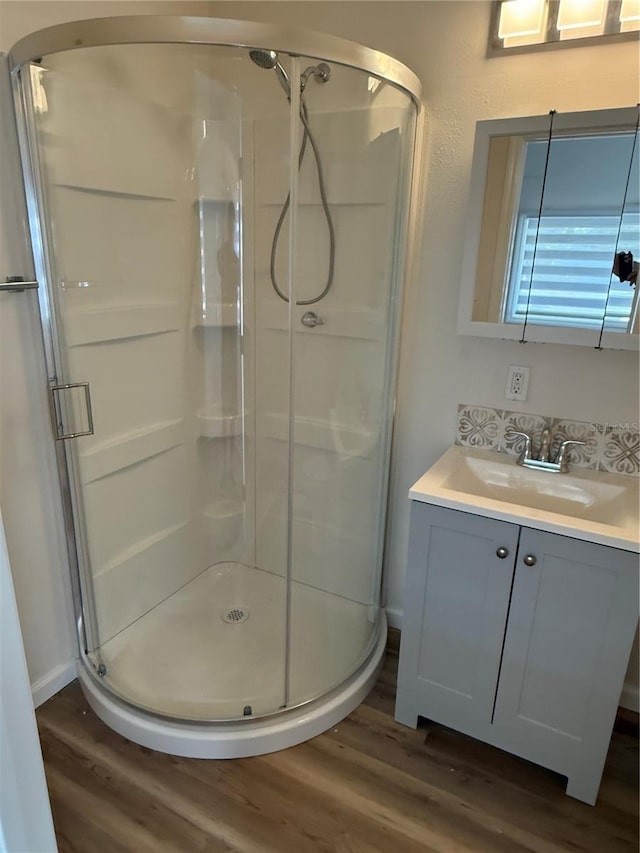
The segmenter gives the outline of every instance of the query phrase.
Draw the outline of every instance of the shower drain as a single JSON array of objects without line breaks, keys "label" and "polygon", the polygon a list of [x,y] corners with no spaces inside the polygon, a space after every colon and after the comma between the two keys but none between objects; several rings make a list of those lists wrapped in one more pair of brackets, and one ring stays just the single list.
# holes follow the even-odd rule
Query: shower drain
[{"label": "shower drain", "polygon": [[249,611],[242,608],[234,608],[227,611],[222,615],[222,619],[225,623],[232,624],[238,624],[247,621],[249,617]]}]

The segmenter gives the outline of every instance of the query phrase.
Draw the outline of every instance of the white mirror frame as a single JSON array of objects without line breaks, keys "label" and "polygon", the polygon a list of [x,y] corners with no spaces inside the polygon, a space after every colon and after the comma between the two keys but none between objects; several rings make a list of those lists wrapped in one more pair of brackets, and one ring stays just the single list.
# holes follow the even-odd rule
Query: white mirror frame
[{"label": "white mirror frame", "polygon": [[[546,137],[549,131],[549,114],[537,116],[477,121],[465,233],[458,320],[458,333],[464,335],[518,341],[522,338],[522,325],[516,324],[472,320],[475,295],[476,273],[480,244],[490,142],[494,136]],[[609,130],[632,130],[636,125],[637,107],[626,107],[613,109],[561,114],[563,135],[568,131],[590,133]],[[557,343],[597,347],[600,336],[599,330],[528,324],[525,341],[537,343]],[[600,347],[606,349],[639,350],[639,335],[604,331]]]}]

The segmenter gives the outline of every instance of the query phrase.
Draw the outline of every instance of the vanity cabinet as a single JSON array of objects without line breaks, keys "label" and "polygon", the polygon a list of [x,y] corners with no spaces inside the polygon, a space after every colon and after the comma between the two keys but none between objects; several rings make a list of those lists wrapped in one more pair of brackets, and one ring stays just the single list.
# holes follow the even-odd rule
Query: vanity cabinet
[{"label": "vanity cabinet", "polygon": [[590,804],[595,803],[638,618],[638,556],[634,553],[413,500],[395,719],[415,729],[419,715],[453,728],[568,776],[567,793]]}]

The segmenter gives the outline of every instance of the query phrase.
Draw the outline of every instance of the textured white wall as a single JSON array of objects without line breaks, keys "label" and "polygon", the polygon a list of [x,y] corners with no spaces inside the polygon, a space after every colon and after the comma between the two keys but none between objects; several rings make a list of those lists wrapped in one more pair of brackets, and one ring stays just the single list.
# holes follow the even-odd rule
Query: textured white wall
[{"label": "textured white wall", "polygon": [[57,850],[40,747],[31,699],[27,670],[1,516],[0,517],[0,641],[2,678],[0,682],[0,781],[0,851],[17,851],[21,850],[46,853]]}]

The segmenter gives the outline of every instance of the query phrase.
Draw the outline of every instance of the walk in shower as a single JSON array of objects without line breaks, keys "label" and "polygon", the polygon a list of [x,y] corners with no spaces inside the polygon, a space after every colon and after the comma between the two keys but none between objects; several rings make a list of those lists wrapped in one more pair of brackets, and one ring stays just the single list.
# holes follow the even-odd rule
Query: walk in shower
[{"label": "walk in shower", "polygon": [[79,677],[93,707],[113,728],[148,746],[188,755],[228,757],[270,751],[299,741],[331,726],[359,703],[374,681],[386,638],[381,582],[399,311],[419,84],[411,72],[390,57],[334,37],[227,20],[146,16],[83,21],[43,30],[21,41],[11,53],[20,137],[73,581],[80,646]]}]

